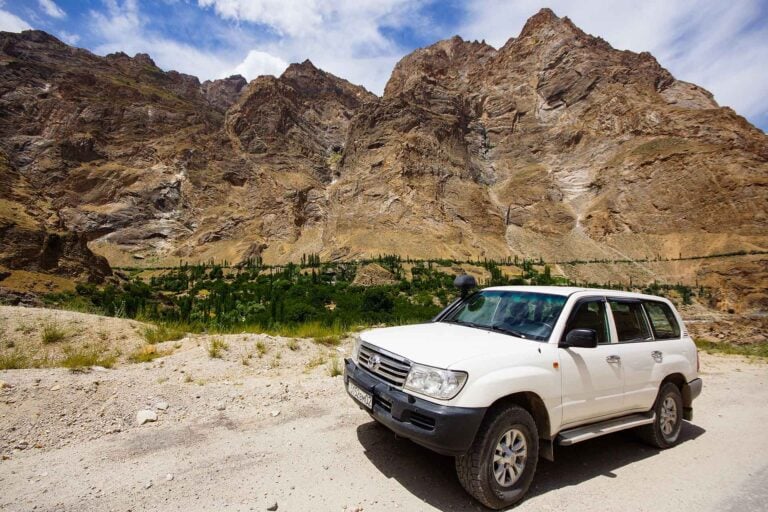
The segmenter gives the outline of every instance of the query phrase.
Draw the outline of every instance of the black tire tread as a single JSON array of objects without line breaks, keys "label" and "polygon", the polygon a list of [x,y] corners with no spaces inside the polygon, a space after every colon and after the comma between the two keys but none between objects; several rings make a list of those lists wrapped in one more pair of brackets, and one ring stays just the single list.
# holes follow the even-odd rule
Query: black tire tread
[{"label": "black tire tread", "polygon": [[[659,449],[666,449],[672,447],[676,443],[669,443],[663,436],[658,426],[658,406],[664,396],[670,391],[677,393],[680,399],[679,403],[682,404],[682,396],[678,387],[673,382],[668,382],[660,388],[653,410],[656,414],[657,419],[652,423],[638,429],[638,433],[644,442]],[[682,409],[680,409],[679,414],[682,414]]]},{"label": "black tire tread", "polygon": [[538,434],[534,420],[528,411],[521,407],[515,405],[499,409],[486,416],[471,447],[467,453],[456,457],[456,471],[460,482],[464,489],[477,500],[485,506],[492,509],[498,509],[511,505],[498,498],[492,491],[484,486],[480,478],[482,459],[483,454],[480,449],[487,441],[490,434],[494,429],[496,423],[507,420],[511,416],[518,416],[518,422],[527,424],[534,438],[529,451],[530,456],[527,463],[533,465],[533,474],[538,461]]}]

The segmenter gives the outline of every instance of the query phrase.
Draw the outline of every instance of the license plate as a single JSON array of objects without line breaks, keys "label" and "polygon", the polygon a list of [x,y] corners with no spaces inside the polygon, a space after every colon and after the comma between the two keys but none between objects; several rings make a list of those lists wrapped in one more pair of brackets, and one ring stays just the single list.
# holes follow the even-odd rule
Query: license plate
[{"label": "license plate", "polygon": [[360,388],[356,385],[350,380],[348,383],[348,393],[356,400],[369,409],[372,409],[372,405],[373,399],[371,394],[367,392]]}]

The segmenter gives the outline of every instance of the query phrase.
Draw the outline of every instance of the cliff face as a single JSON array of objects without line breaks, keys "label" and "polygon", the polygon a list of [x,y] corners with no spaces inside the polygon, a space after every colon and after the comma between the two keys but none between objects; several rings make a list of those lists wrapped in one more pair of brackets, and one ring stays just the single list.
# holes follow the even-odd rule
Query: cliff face
[{"label": "cliff face", "polygon": [[[159,70],[147,55],[114,54],[103,58],[70,47],[41,32],[0,35],[0,147],[7,156],[7,175],[16,177],[3,199],[23,206],[24,215],[44,231],[73,232],[114,264],[177,262],[181,258],[238,260],[258,254],[268,261],[297,260],[302,253],[319,252],[324,259],[396,253],[413,257],[541,256],[548,260],[676,257],[768,248],[768,137],[730,109],[719,107],[707,91],[674,78],[650,55],[617,50],[544,9],[500,49],[456,37],[413,52],[398,63],[381,99],[306,62],[292,65],[279,77],[260,77],[246,85],[241,76],[200,84],[195,77]],[[8,198],[10,188],[29,191],[20,199]]]},{"label": "cliff face", "polygon": [[366,211],[375,211],[392,221],[389,237],[377,230],[374,240],[361,230],[359,247],[388,244],[378,250],[425,256],[431,251],[456,255],[541,255],[548,259],[676,256],[765,247],[768,138],[728,108],[719,108],[707,91],[675,79],[649,55],[617,51],[604,42],[582,32],[569,21],[545,10],[530,19],[519,36],[497,51],[484,44],[453,38],[407,55],[396,67],[381,100],[363,107],[351,126],[343,183],[338,185],[337,226],[343,229]]}]

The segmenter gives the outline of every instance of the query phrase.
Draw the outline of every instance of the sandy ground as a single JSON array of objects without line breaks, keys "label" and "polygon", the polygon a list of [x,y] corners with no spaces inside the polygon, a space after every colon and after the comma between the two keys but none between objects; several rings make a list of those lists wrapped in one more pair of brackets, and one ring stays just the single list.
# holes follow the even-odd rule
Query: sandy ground
[{"label": "sandy ground", "polygon": [[[206,336],[183,339],[172,354],[149,363],[119,365],[116,369],[74,373],[61,369],[17,370],[0,371],[0,380],[11,386],[0,390],[0,511],[266,510],[277,502],[280,511],[484,510],[461,489],[450,458],[437,455],[395,436],[375,423],[345,395],[341,377],[330,377],[330,362],[350,347],[331,348],[266,336],[242,335],[221,337],[228,346],[221,360],[208,357]],[[542,461],[528,497],[515,510],[590,511],[765,510],[768,489],[768,363],[702,354],[704,392],[695,404],[695,421],[684,426],[682,444],[663,453],[640,443],[630,431],[556,450],[556,463]],[[157,413],[157,422],[136,425],[136,412],[146,409]],[[259,357],[256,345],[260,341],[266,351]]]}]

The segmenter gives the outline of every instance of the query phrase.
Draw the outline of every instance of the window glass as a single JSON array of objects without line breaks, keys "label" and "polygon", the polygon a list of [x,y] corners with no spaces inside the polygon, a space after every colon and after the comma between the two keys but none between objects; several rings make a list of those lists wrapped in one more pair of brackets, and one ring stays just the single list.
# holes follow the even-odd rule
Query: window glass
[{"label": "window glass", "polygon": [[619,342],[646,341],[653,339],[646,321],[642,305],[640,302],[626,302],[609,300],[610,306],[616,327]]},{"label": "window glass", "polygon": [[596,331],[598,338],[598,344],[606,344],[610,342],[608,332],[606,318],[605,303],[599,299],[594,301],[584,302],[577,305],[576,309],[571,315],[565,331],[566,334],[574,329],[591,329]]},{"label": "window glass", "polygon": [[507,333],[522,338],[543,341],[548,340],[554,325],[567,299],[565,296],[526,292],[498,290],[485,290],[471,296],[453,312],[441,321],[454,323]]},{"label": "window glass", "polygon": [[654,301],[644,301],[644,306],[652,327],[653,332],[655,339],[671,339],[680,337],[680,329],[676,319],[670,307],[666,303]]}]

